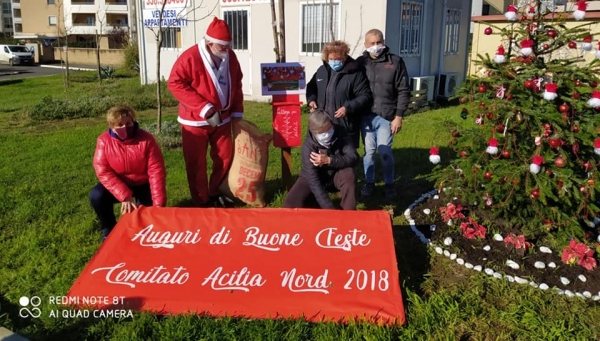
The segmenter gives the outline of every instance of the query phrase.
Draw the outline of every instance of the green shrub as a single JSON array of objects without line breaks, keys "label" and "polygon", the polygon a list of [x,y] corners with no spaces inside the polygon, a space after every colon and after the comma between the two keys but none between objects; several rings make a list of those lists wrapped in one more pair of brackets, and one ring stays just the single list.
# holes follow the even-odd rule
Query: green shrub
[{"label": "green shrub", "polygon": [[129,71],[139,74],[140,67],[139,66],[139,53],[138,46],[135,42],[131,42],[126,45],[125,49],[124,63],[124,67]]},{"label": "green shrub", "polygon": [[96,117],[103,114],[113,105],[119,102],[118,98],[110,96],[83,96],[78,98],[70,99],[53,98],[49,96],[45,96],[39,102],[28,109],[29,116],[34,122],[43,121],[69,119],[88,117]]},{"label": "green shrub", "polygon": [[143,129],[148,131],[152,133],[155,137],[161,148],[168,149],[173,149],[180,148],[182,145],[181,129],[179,123],[175,121],[168,121],[164,120],[161,125],[161,131],[158,135],[156,131],[157,125],[155,122],[150,124],[140,124]]}]

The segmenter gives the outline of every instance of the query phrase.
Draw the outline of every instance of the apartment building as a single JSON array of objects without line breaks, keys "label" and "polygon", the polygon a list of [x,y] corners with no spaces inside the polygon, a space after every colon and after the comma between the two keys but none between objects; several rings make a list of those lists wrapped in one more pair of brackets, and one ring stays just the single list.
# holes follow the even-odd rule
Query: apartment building
[{"label": "apartment building", "polygon": [[13,33],[13,24],[11,4],[11,0],[0,0],[0,37],[12,37]]},{"label": "apartment building", "polygon": [[13,33],[15,39],[26,40],[53,40],[60,35],[61,29],[60,22],[61,14],[60,7],[56,5],[55,0],[10,0],[12,9]]}]

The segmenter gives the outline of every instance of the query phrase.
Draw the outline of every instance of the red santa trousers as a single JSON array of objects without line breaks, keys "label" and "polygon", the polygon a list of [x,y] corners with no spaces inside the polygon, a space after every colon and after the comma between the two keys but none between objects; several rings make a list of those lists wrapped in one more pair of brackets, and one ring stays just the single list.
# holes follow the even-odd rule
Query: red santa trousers
[{"label": "red santa trousers", "polygon": [[[218,127],[203,126],[199,127],[181,125],[182,131],[182,146],[186,169],[189,188],[192,200],[195,206],[203,206],[208,202],[209,198],[218,194],[218,187],[225,178],[231,165],[233,154],[233,144],[231,126],[231,121]],[[212,160],[212,171],[209,182],[207,178],[207,151],[210,143],[210,156]]]}]

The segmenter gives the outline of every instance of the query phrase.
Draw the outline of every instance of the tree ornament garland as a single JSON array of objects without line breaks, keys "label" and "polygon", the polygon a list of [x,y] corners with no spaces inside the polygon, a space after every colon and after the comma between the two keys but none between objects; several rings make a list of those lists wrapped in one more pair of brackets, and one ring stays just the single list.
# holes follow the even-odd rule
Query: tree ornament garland
[{"label": "tree ornament garland", "polygon": [[499,64],[505,63],[506,62],[505,51],[504,47],[501,45],[500,45],[497,50],[497,52],[494,58],[494,61]]},{"label": "tree ornament garland", "polygon": [[429,152],[430,154],[429,158],[430,162],[434,164],[438,164],[441,160],[441,158],[439,155],[439,148],[435,147],[431,147]]},{"label": "tree ornament garland", "polygon": [[540,173],[541,169],[541,165],[545,162],[544,161],[543,157],[539,155],[535,155],[534,157],[533,155],[532,161],[529,168],[531,173],[536,174]]}]

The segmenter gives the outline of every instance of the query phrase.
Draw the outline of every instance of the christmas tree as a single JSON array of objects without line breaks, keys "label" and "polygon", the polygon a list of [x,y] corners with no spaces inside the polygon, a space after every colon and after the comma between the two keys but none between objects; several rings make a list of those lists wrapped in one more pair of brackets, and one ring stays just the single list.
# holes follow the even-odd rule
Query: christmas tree
[{"label": "christmas tree", "polygon": [[[523,1],[509,6],[505,15],[510,24],[504,27],[491,25],[483,31],[486,35],[499,34],[503,38],[495,56],[479,55],[477,62],[485,75],[470,79],[456,93],[463,107],[457,115],[466,120],[475,120],[474,128],[464,129],[448,123],[451,134],[450,145],[457,156],[446,165],[439,164],[434,169],[431,177],[452,196],[459,197],[463,204],[474,205],[491,212],[519,226],[528,238],[539,238],[562,235],[561,241],[582,237],[594,227],[595,218],[600,216],[598,167],[600,163],[600,94],[598,73],[600,52],[593,47],[594,34],[589,25],[576,22],[585,18],[586,1],[567,3],[565,12],[556,12],[555,1]],[[430,152],[432,162],[439,162],[438,149],[434,146]]]}]

